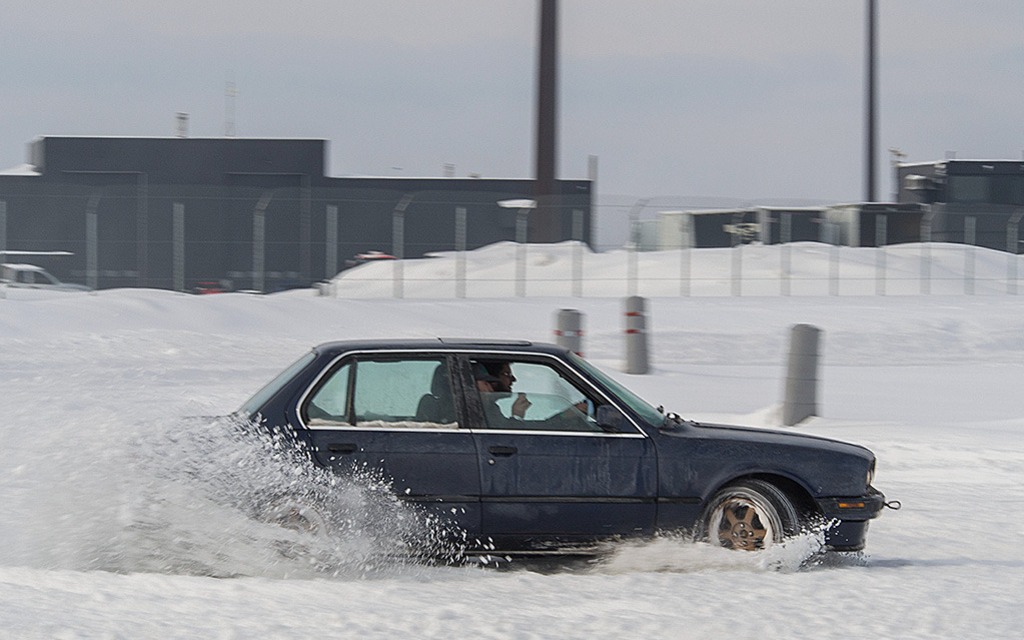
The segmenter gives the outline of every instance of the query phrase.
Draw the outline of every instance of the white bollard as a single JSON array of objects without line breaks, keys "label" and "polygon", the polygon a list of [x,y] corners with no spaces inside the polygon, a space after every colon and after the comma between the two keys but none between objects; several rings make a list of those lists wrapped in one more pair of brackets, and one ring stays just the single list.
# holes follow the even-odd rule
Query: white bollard
[{"label": "white bollard", "polygon": [[789,352],[783,404],[782,418],[784,426],[793,426],[809,417],[817,415],[817,391],[818,351],[821,329],[807,324],[798,324],[791,327]]},{"label": "white bollard", "polygon": [[632,374],[647,374],[649,370],[649,364],[647,340],[647,332],[645,310],[645,299],[639,296],[629,296],[625,301],[626,367],[624,372]]},{"label": "white bollard", "polygon": [[578,355],[583,356],[583,315],[580,311],[573,309],[560,309],[556,315],[556,327],[554,331],[556,344],[570,350]]}]

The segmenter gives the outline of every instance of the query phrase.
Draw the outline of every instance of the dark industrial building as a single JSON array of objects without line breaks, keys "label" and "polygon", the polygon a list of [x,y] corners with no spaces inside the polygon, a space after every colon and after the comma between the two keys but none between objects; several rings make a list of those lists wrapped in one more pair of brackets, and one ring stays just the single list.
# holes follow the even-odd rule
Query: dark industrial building
[{"label": "dark industrial building", "polygon": [[1024,213],[1024,161],[959,160],[951,159],[940,162],[900,164],[897,169],[900,202],[922,203],[928,211],[924,224],[924,238],[937,242],[951,242],[971,244],[1019,253],[1019,223]]},{"label": "dark industrial building", "polygon": [[[878,202],[839,204],[817,208],[760,207],[729,210],[703,210],[660,213],[666,220],[659,230],[660,240],[647,245],[663,248],[678,248],[682,229],[689,229],[688,247],[724,247],[754,241],[770,244],[801,241],[816,241],[847,246],[868,247],[916,242],[944,242],[970,244],[1020,254],[1020,224],[1024,216],[1024,161],[952,160],[938,162],[896,165],[897,202]],[[687,223],[672,220],[683,213]]]},{"label": "dark industrial building", "polygon": [[[517,237],[517,220],[526,212],[497,205],[501,200],[534,198],[535,181],[523,179],[327,177],[325,161],[328,141],[315,139],[41,137],[30,144],[29,164],[19,170],[0,173],[0,250],[67,251],[71,256],[34,256],[32,260],[61,279],[97,287],[147,287],[186,290],[202,287],[272,291],[308,285],[335,275],[352,255],[374,249],[414,258],[436,251],[474,248]],[[556,181],[555,226],[563,240],[576,239],[591,244],[591,181]]]},{"label": "dark industrial building", "polygon": [[821,241],[821,217],[824,209],[816,207],[760,207],[756,209],[759,239],[764,244],[777,244],[790,242]]},{"label": "dark industrial building", "polygon": [[833,244],[857,247],[873,247],[921,241],[922,224],[928,207],[913,203],[853,203],[855,204],[835,205],[825,208],[822,214],[822,241]]}]

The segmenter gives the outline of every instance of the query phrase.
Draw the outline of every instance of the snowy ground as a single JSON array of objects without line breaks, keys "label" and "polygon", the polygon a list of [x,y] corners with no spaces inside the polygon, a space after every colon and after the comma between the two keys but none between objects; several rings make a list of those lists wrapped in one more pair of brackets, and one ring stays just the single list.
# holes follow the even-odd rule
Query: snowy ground
[{"label": "snowy ground", "polygon": [[[651,296],[649,308],[654,373],[644,376],[622,375],[621,299],[574,297],[536,285],[527,299],[450,299],[450,293],[409,295],[410,299],[351,299],[340,281],[336,299],[305,291],[267,296],[236,294],[201,296],[134,290],[0,299],[0,451],[0,638],[480,637],[817,638],[1018,638],[1024,625],[1024,550],[1024,411],[1019,390],[1024,379],[1024,296],[999,295],[693,297]],[[600,563],[494,568],[424,566],[378,555],[408,516],[368,487],[342,487],[357,517],[346,539],[331,541],[331,567],[281,555],[279,533],[243,517],[231,502],[270,483],[292,481],[296,472],[191,417],[227,413],[314,342],[348,337],[485,336],[551,340],[555,311],[568,306],[585,312],[587,356],[650,400],[692,418],[775,426],[789,326],[804,321],[824,329],[820,417],[796,428],[868,445],[880,458],[876,486],[905,506],[873,522],[864,558],[825,566],[803,566],[808,539],[762,554],[732,553],[672,538],[621,548]],[[700,251],[693,254],[694,274],[702,271]],[[665,270],[679,269],[668,255]]]}]

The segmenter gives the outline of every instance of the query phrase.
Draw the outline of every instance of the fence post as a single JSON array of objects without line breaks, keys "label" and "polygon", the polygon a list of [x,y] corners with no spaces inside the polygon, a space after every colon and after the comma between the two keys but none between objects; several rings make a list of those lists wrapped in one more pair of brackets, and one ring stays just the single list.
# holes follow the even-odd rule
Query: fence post
[{"label": "fence post", "polygon": [[638,292],[638,257],[637,253],[639,249],[640,239],[639,217],[640,213],[647,203],[649,199],[640,199],[632,207],[629,214],[629,242],[627,248],[627,272],[626,276],[627,296],[635,296]]},{"label": "fence post", "polygon": [[572,236],[575,241],[573,257],[572,278],[572,295],[575,297],[582,297],[582,279],[584,232],[584,213],[582,209],[573,209],[573,231]]},{"label": "fence post", "polygon": [[639,296],[631,296],[626,298],[625,303],[626,364],[625,372],[631,374],[648,374],[649,366],[645,309],[645,299]]},{"label": "fence post", "polygon": [[883,214],[875,216],[875,228],[877,257],[876,270],[876,295],[884,296],[886,291],[886,259],[885,246],[887,242],[887,216]]},{"label": "fence post", "polygon": [[393,262],[393,297],[402,298],[404,294],[403,288],[404,282],[404,212],[413,198],[413,194],[404,194],[393,211],[392,226],[392,255],[396,258]]},{"label": "fence post", "polygon": [[839,246],[840,240],[838,223],[828,223],[828,232],[832,246],[830,253],[830,269],[829,292],[831,296],[838,296],[839,292],[839,278],[840,274],[839,265]]},{"label": "fence post", "polygon": [[780,259],[781,279],[781,294],[788,297],[791,293],[790,279],[791,271],[791,253],[792,225],[792,214],[788,213],[781,213],[780,235],[781,253]]},{"label": "fence post", "polygon": [[173,211],[172,218],[172,241],[173,245],[172,252],[172,264],[173,290],[181,292],[185,291],[185,254],[184,239],[185,235],[184,204],[175,202],[172,207]]},{"label": "fence post", "polygon": [[741,235],[739,232],[739,225],[742,220],[742,214],[737,213],[733,215],[732,246],[731,275],[731,295],[737,297],[742,295],[742,255],[741,253],[743,244]]},{"label": "fence post", "polygon": [[1018,277],[1017,268],[1019,244],[1019,223],[1024,214],[1024,208],[1013,214],[1008,222],[1007,229],[1007,251],[1009,255],[1008,260],[1007,292],[1011,294],[1017,294],[1017,279]]},{"label": "fence post", "polygon": [[930,249],[933,212],[929,209],[923,216],[921,224],[921,276],[920,289],[922,294],[930,294]]},{"label": "fence post", "polygon": [[[0,261],[6,257],[4,253],[7,249],[6,244],[6,233],[7,205],[5,200],[0,200]],[[6,284],[2,281],[0,281],[0,299],[6,298]]]},{"label": "fence post", "polygon": [[338,205],[327,205],[326,210],[325,266],[326,276],[326,280],[333,280],[338,273]]},{"label": "fence post", "polygon": [[254,209],[253,214],[252,266],[253,274],[253,288],[260,293],[265,292],[266,283],[265,278],[265,211],[272,197],[272,190],[264,192]]},{"label": "fence post", "polygon": [[455,271],[456,273],[456,298],[466,298],[466,254],[467,232],[467,211],[466,207],[456,207],[455,212],[456,216],[455,221],[455,237],[456,259]]},{"label": "fence post", "polygon": [[782,419],[785,426],[793,426],[811,416],[817,415],[817,390],[818,350],[821,330],[809,324],[799,324],[791,326],[789,351],[786,376]]},{"label": "fence post", "polygon": [[527,243],[527,236],[529,208],[520,208],[517,213],[516,220],[516,235],[517,249],[516,272],[516,297],[525,297],[526,291]]},{"label": "fence post", "polygon": [[578,355],[583,356],[583,314],[575,309],[560,309],[556,315],[556,327],[554,332],[556,339],[556,344],[570,350]]},{"label": "fence post", "polygon": [[976,242],[976,217],[969,216],[965,218],[965,229],[964,234],[967,247],[965,251],[964,278],[964,293],[972,296],[975,292],[975,253],[973,247]]},{"label": "fence post", "polygon": [[639,225],[637,220],[631,220],[630,225],[630,239],[627,248],[627,273],[626,277],[627,281],[627,296],[633,296],[637,295],[638,285],[637,281],[638,277],[638,259]]},{"label": "fence post", "polygon": [[693,243],[692,224],[692,219],[691,215],[684,212],[679,214],[680,248],[680,296],[687,297],[690,295],[691,265],[690,266],[691,255],[689,250]]},{"label": "fence post", "polygon": [[86,206],[86,284],[93,290],[98,289],[98,226],[97,211],[102,192],[98,190],[91,194]]},{"label": "fence post", "polygon": [[7,204],[5,200],[0,200],[0,259],[4,256],[1,254],[7,250]]}]

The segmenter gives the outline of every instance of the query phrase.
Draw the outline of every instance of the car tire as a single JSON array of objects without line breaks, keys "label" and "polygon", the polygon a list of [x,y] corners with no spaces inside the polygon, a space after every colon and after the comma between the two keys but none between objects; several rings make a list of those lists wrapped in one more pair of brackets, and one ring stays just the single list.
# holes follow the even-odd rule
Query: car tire
[{"label": "car tire", "polygon": [[316,509],[295,500],[286,498],[274,501],[264,512],[262,519],[266,522],[280,526],[300,533],[317,535],[326,534],[328,527],[326,518]]},{"label": "car tire", "polygon": [[799,525],[799,516],[790,498],[774,484],[758,479],[748,479],[733,483],[718,491],[709,502],[701,522],[701,537],[711,543],[730,549],[752,551],[767,548],[796,533]]}]

